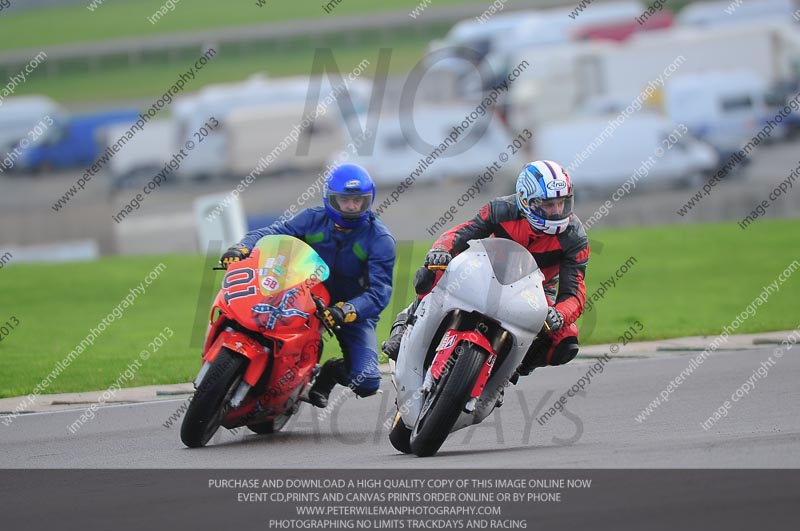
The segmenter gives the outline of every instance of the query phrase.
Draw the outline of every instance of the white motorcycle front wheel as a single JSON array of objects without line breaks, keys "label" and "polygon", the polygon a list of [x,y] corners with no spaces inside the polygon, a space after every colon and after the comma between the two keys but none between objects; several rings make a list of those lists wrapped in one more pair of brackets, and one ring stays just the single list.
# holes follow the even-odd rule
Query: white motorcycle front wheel
[{"label": "white motorcycle front wheel", "polygon": [[440,449],[464,408],[488,354],[485,350],[475,344],[464,342],[457,347],[454,354],[457,358],[451,370],[444,372],[432,389],[425,394],[422,408],[410,436],[410,446],[413,453],[420,457],[432,456]]}]

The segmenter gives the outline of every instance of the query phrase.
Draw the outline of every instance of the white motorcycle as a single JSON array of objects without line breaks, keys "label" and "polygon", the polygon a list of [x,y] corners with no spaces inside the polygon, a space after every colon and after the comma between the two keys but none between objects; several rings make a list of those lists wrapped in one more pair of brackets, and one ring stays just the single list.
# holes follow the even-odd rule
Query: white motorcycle
[{"label": "white motorcycle", "polygon": [[403,334],[396,364],[390,361],[397,398],[397,411],[389,436],[392,445],[399,451],[424,456],[435,455],[450,433],[481,422],[494,410],[499,396],[545,322],[548,305],[543,286],[544,277],[529,251],[514,241],[501,238],[470,240],[468,249],[452,259],[437,284],[420,302]]}]

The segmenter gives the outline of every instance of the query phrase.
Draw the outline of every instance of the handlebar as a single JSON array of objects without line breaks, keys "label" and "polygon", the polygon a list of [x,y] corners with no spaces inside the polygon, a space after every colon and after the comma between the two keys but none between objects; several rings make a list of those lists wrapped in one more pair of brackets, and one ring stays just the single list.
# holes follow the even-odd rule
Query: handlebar
[{"label": "handlebar", "polygon": [[322,313],[326,307],[322,299],[318,297],[311,295],[314,301],[317,308],[315,315],[322,323],[324,327],[331,336],[335,336],[335,329],[327,324],[322,315]]}]

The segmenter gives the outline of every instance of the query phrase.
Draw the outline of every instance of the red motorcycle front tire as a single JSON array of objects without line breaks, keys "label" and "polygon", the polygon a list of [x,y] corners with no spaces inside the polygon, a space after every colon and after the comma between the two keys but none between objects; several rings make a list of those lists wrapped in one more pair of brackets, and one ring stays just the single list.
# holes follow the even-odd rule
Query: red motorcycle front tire
[{"label": "red motorcycle front tire", "polygon": [[223,347],[192,398],[181,427],[181,440],[188,448],[196,448],[205,446],[219,428],[228,411],[230,401],[243,376],[246,366],[246,360],[241,356]]}]

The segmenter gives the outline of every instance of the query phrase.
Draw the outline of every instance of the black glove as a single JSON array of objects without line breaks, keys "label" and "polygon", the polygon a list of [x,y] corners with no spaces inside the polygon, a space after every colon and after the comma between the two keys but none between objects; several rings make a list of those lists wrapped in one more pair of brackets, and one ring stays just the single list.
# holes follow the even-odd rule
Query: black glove
[{"label": "black glove", "polygon": [[435,247],[430,250],[426,255],[424,265],[427,266],[446,266],[451,261],[452,257],[450,253],[441,247]]},{"label": "black glove", "polygon": [[240,261],[245,259],[250,254],[250,250],[245,247],[237,245],[229,248],[222,256],[220,259],[220,264],[227,269],[232,263]]},{"label": "black glove", "polygon": [[544,331],[551,333],[556,331],[563,327],[564,323],[562,314],[557,310],[554,307],[550,306],[548,310],[544,325]]},{"label": "black glove", "polygon": [[433,287],[436,276],[436,271],[433,271],[424,266],[420,266],[415,275],[414,282],[415,292],[419,295],[427,294]]},{"label": "black glove", "polygon": [[350,303],[338,302],[336,305],[325,308],[322,313],[322,318],[328,326],[335,329],[339,329],[341,325],[354,322],[357,318],[357,313],[355,307]]}]

